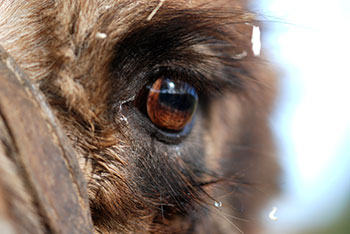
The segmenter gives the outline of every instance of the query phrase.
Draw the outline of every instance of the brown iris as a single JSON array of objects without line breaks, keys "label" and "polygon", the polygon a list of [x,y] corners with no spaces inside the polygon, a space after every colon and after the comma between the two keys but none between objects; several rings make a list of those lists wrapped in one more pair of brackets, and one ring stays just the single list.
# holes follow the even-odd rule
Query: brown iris
[{"label": "brown iris", "polygon": [[186,125],[190,123],[197,106],[198,100],[198,96],[194,88],[187,83],[182,81],[159,78],[153,84],[149,91],[147,101],[147,113],[152,122],[157,126],[164,129],[175,131],[179,131],[183,129]]}]

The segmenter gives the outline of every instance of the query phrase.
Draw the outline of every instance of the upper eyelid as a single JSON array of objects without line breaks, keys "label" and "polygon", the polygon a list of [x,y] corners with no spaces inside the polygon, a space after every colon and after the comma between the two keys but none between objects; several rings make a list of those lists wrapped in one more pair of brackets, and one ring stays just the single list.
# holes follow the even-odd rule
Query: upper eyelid
[{"label": "upper eyelid", "polygon": [[[180,69],[180,78],[188,82],[200,92],[204,91],[209,94],[216,94],[220,87],[231,87],[239,82],[237,77],[224,71],[233,70],[232,64],[236,62],[225,56],[220,49],[221,47],[225,51],[232,46],[232,38],[225,39],[224,31],[220,36],[220,29],[214,29],[217,25],[212,21],[196,14],[194,25],[182,25],[185,21],[195,16],[186,14],[180,13],[167,22],[157,21],[157,25],[151,22],[135,26],[137,27],[125,35],[115,45],[113,53],[115,55],[111,63],[111,72],[121,79],[133,79],[136,77],[135,72],[141,72],[136,69],[141,69],[144,76],[143,81],[144,85],[151,82],[149,74],[160,67],[168,67],[174,70]],[[204,23],[213,23],[213,25],[204,25]],[[219,68],[215,63],[220,64]],[[172,22],[175,26],[170,24]]]},{"label": "upper eyelid", "polygon": [[[210,96],[215,94],[216,90],[210,88],[215,85],[215,82],[209,79],[202,74],[197,73],[193,70],[186,68],[178,66],[163,66],[156,69],[150,72],[147,79],[146,88],[150,88],[155,80],[161,77],[179,80],[186,82],[195,88],[197,92],[201,95],[205,94],[206,96]],[[211,92],[204,92],[204,90],[209,91]]]}]

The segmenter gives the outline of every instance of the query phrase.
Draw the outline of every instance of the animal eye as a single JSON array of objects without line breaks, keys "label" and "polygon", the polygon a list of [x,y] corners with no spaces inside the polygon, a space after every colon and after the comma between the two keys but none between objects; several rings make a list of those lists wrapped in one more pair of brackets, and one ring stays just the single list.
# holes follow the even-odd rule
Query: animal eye
[{"label": "animal eye", "polygon": [[192,86],[185,82],[177,80],[173,80],[166,78],[158,78],[152,85],[149,90],[146,104],[147,106],[147,113],[150,119],[157,127],[168,130],[173,131],[179,131],[183,129],[186,125],[190,123],[195,112],[197,106],[198,100],[198,96],[195,89]]}]

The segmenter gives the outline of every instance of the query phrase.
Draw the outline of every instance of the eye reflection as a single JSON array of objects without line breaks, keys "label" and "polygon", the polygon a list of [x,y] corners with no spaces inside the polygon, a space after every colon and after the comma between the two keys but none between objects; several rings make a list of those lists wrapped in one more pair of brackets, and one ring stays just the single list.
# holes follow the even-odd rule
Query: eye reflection
[{"label": "eye reflection", "polygon": [[198,100],[198,96],[195,89],[192,86],[185,82],[177,80],[171,80],[167,78],[159,78],[154,82],[149,91],[147,99],[147,113],[152,122],[158,127],[164,129],[174,131],[179,131],[183,129],[186,125],[190,123],[195,112],[197,106]]}]

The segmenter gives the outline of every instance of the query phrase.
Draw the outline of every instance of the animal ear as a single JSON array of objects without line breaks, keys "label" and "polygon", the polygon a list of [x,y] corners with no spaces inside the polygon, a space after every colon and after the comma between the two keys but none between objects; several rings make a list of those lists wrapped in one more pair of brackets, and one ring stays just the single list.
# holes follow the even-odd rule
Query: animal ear
[{"label": "animal ear", "polygon": [[39,90],[29,82],[28,78],[16,64],[14,60],[0,47],[0,175],[0,219],[9,229],[22,233],[92,233],[93,231],[87,197],[86,184],[81,170],[77,161],[77,157],[54,115]]}]

